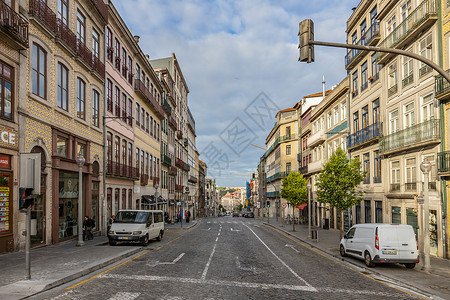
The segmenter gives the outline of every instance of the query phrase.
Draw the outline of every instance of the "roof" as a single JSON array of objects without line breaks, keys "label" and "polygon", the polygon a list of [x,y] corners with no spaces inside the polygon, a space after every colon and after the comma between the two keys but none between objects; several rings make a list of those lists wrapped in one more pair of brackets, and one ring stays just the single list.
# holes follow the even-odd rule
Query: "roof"
[{"label": "roof", "polygon": [[293,111],[297,110],[294,108],[289,108],[285,109],[278,112],[284,112]]},{"label": "roof", "polygon": [[[307,98],[318,97],[323,96],[323,92],[318,92],[320,93],[317,93],[305,96],[302,98]],[[333,89],[328,89],[330,90],[325,91],[325,95],[328,95],[332,90]]]}]

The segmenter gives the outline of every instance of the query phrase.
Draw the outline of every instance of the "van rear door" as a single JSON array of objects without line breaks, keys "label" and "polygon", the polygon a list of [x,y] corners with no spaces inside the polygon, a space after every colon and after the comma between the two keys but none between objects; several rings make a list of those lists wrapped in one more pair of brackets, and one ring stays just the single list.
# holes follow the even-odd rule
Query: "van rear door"
[{"label": "van rear door", "polygon": [[380,254],[380,258],[393,259],[399,258],[399,244],[400,246],[398,234],[397,228],[398,230],[398,225],[393,226],[379,226],[378,229],[379,248]]},{"label": "van rear door", "polygon": [[398,236],[399,240],[399,258],[402,259],[416,259],[418,254],[417,245],[415,234],[413,228],[410,226],[398,226],[397,231]]}]

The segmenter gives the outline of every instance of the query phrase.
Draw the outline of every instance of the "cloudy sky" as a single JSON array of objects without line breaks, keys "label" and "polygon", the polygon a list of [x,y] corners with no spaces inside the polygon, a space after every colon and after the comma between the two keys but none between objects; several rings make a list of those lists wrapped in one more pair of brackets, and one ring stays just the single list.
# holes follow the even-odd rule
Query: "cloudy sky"
[{"label": "cloudy sky", "polygon": [[255,171],[263,150],[248,144],[265,145],[265,138],[274,124],[276,110],[291,107],[304,96],[322,91],[322,76],[325,76],[327,89],[341,81],[347,75],[344,66],[345,49],[315,46],[315,63],[308,64],[298,62],[298,23],[304,19],[312,19],[315,24],[315,39],[321,41],[346,42],[346,22],[358,0],[164,0],[115,0],[114,4],[133,34],[140,36],[140,47],[153,59],[168,57],[175,52],[190,90],[188,101],[196,122],[197,146],[201,158],[208,166],[208,177],[215,178],[219,186],[244,186],[250,176],[239,176],[232,173],[250,173]]}]

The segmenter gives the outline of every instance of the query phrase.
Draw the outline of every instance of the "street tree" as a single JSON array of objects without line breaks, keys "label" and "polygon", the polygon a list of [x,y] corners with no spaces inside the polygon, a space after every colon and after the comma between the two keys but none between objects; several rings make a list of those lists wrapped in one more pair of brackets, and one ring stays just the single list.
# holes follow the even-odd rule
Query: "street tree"
[{"label": "street tree", "polygon": [[[317,191],[316,192],[318,202],[329,203],[331,207],[336,207],[338,216],[342,212],[362,201],[363,192],[357,189],[358,185],[364,180],[364,172],[361,171],[361,164],[357,157],[350,161],[344,151],[339,147],[331,156],[329,160],[324,166],[317,179],[316,184]],[[340,232],[340,236],[342,239],[343,230],[341,225]]]},{"label": "street tree", "polygon": [[[303,175],[298,172],[290,172],[288,176],[284,178],[282,182],[281,197],[285,199],[292,205],[293,215],[294,216],[295,207],[307,201],[307,180],[303,178]],[[295,231],[295,222],[292,222],[293,226],[293,231]]]}]

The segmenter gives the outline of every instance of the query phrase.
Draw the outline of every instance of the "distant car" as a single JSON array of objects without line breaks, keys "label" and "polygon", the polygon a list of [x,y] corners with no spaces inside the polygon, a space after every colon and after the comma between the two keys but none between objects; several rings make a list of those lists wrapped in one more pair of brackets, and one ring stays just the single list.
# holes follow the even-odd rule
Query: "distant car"
[{"label": "distant car", "polygon": [[254,218],[254,213],[252,212],[248,212],[246,215],[247,218]]},{"label": "distant car", "polygon": [[235,217],[239,217],[239,213],[237,212],[233,212],[232,216]]},{"label": "distant car", "polygon": [[243,213],[241,212],[239,212],[238,215],[239,217],[243,217]]}]

